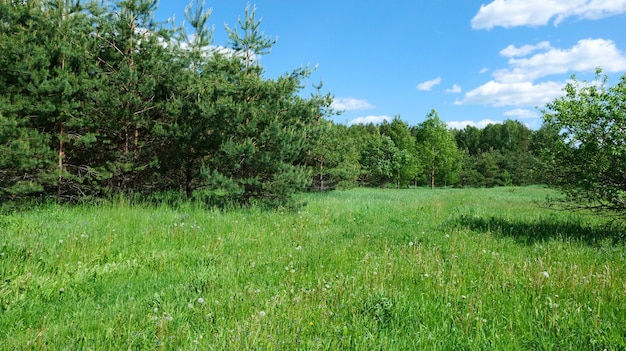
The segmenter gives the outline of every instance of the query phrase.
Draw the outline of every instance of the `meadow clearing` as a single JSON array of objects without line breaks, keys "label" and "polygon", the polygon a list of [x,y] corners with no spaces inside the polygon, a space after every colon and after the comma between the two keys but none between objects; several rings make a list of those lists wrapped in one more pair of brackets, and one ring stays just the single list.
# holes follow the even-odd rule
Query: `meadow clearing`
[{"label": "meadow clearing", "polygon": [[177,206],[131,204],[122,200],[107,204],[71,206],[47,205],[0,216],[0,349],[41,350],[443,350],[626,350],[626,239],[622,230],[604,218],[589,214],[558,211],[540,205],[553,191],[540,187],[480,189],[357,189],[299,196],[307,204],[297,211],[265,211],[258,209],[221,211],[188,204]]}]

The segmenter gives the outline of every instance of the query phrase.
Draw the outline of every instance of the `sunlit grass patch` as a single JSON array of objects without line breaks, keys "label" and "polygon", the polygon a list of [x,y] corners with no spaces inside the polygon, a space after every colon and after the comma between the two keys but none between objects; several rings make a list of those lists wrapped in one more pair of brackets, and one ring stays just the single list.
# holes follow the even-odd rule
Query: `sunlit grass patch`
[{"label": "sunlit grass patch", "polygon": [[330,193],[301,195],[309,203],[298,211],[235,210],[223,212],[187,205],[176,207],[120,204],[95,206],[59,207],[54,205],[1,217],[0,228],[4,234],[0,243],[0,335],[7,349],[262,349],[537,349],[620,349],[625,347],[626,321],[626,251],[619,227],[595,216],[554,211],[537,205],[551,191],[537,187],[532,188],[404,190],[360,189]]}]

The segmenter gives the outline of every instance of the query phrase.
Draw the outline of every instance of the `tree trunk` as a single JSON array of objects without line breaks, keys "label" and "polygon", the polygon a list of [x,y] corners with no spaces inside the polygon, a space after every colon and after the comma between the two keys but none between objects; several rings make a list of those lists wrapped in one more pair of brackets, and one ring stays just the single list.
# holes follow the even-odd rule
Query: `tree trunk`
[{"label": "tree trunk", "polygon": [[62,193],[63,170],[64,164],[63,165],[64,149],[64,143],[63,139],[64,137],[64,127],[61,121],[59,129],[59,141],[58,164],[58,173],[57,196],[57,201],[60,201]]},{"label": "tree trunk", "polygon": [[431,189],[434,189],[435,185],[435,171],[433,168],[431,175]]},{"label": "tree trunk", "polygon": [[320,156],[320,174],[319,178],[320,182],[320,192],[323,192],[324,190],[323,170],[323,156],[324,155]]}]

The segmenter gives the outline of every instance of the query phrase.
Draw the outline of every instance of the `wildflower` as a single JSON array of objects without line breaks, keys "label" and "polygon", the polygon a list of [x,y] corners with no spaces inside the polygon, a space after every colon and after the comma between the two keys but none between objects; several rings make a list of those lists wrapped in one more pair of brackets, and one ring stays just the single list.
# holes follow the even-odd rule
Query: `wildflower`
[{"label": "wildflower", "polygon": [[410,248],[411,247],[415,244],[411,241],[409,243]]},{"label": "wildflower", "polygon": [[59,290],[59,294],[63,294],[65,291],[65,290],[62,286]]},{"label": "wildflower", "polygon": [[544,271],[540,273],[546,278],[549,278],[549,273],[546,271]]},{"label": "wildflower", "polygon": [[298,251],[302,250],[302,245],[301,247],[300,245],[296,247],[297,252]]},{"label": "wildflower", "polygon": [[259,312],[259,316],[261,317],[265,317],[266,316],[266,312],[262,310],[262,311]]},{"label": "wildflower", "polygon": [[205,301],[201,296],[200,298],[198,298],[197,302],[202,305],[203,303],[204,305]]}]

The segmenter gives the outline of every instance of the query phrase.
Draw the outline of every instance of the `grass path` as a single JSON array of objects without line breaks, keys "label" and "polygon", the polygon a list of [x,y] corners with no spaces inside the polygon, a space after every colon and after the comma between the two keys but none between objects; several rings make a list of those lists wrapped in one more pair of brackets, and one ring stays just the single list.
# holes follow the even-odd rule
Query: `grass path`
[{"label": "grass path", "polygon": [[187,205],[180,208],[114,205],[36,208],[20,214],[0,215],[0,349],[97,350],[109,349],[256,350],[423,350],[531,350],[626,350],[626,252],[624,233],[595,216],[552,211],[538,205],[551,191],[537,187],[526,188],[411,190],[360,189],[322,194],[302,194],[307,205],[296,213],[265,212],[260,210],[221,212]]}]

